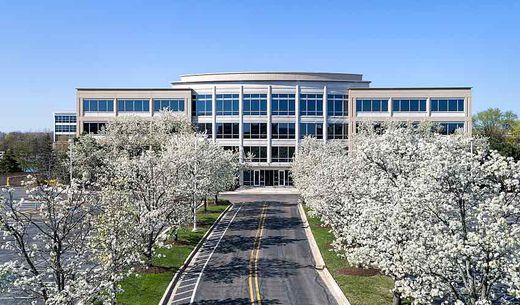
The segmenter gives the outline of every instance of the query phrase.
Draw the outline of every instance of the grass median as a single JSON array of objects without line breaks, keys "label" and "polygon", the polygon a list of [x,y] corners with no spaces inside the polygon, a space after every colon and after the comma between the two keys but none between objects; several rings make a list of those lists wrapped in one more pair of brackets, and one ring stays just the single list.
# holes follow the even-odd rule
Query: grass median
[{"label": "grass median", "polygon": [[[331,245],[333,241],[333,234],[329,232],[329,229],[322,227],[319,218],[310,216],[307,212],[309,225],[328,269],[336,281],[351,304],[352,305],[364,305],[368,304],[375,305],[383,305],[392,304],[392,295],[391,290],[393,287],[393,281],[388,277],[379,274],[373,275],[368,274],[358,275],[351,275],[347,273],[356,273],[354,268],[344,259],[338,257],[336,253],[331,250]],[[308,212],[307,207],[304,211]]]},{"label": "grass median", "polygon": [[157,305],[162,297],[174,274],[182,265],[185,260],[206,232],[230,203],[226,201],[219,201],[218,205],[208,205],[208,211],[204,213],[204,209],[200,209],[197,214],[197,226],[198,230],[195,232],[190,231],[192,226],[188,225],[178,231],[178,239],[170,249],[163,248],[157,251],[165,257],[154,258],[153,267],[145,272],[141,272],[126,279],[122,283],[123,292],[118,297],[118,304],[123,305]]}]

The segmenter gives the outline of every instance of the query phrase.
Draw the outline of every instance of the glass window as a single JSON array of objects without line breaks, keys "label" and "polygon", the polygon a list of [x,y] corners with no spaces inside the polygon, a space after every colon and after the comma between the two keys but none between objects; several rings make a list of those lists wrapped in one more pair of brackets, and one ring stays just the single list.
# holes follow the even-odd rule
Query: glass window
[{"label": "glass window", "polygon": [[149,104],[149,99],[118,99],[117,102],[118,112],[148,112],[149,110],[150,102]]},{"label": "glass window", "polygon": [[245,123],[243,124],[243,128],[244,138],[247,139],[263,139],[267,138],[267,123]]},{"label": "glass window", "polygon": [[301,123],[300,126],[300,138],[304,138],[305,136],[309,136],[314,137],[318,139],[323,139],[323,124],[321,123]]},{"label": "glass window", "polygon": [[455,133],[458,129],[464,129],[464,123],[462,122],[443,122],[438,124],[437,132],[441,134],[448,135]]},{"label": "glass window", "polygon": [[327,95],[327,115],[330,116],[344,116],[348,115],[348,96],[346,95]]},{"label": "glass window", "polygon": [[86,112],[113,112],[114,108],[114,104],[113,99],[83,99],[83,111]]},{"label": "glass window", "polygon": [[212,114],[212,95],[208,94],[200,94],[198,95],[194,95],[192,98],[192,115],[195,116],[211,116]]},{"label": "glass window", "polygon": [[244,154],[246,158],[250,156],[252,157],[251,160],[253,162],[267,162],[267,147],[265,146],[244,146]]},{"label": "glass window", "polygon": [[216,97],[216,114],[219,115],[238,115],[239,113],[239,94],[217,94]]},{"label": "glass window", "polygon": [[55,125],[55,132],[59,133],[62,132],[72,133],[73,131],[75,134],[76,130],[76,125]]},{"label": "glass window", "polygon": [[346,123],[329,123],[327,126],[327,138],[330,139],[348,139],[348,124]]},{"label": "glass window", "polygon": [[272,138],[275,139],[295,139],[295,123],[272,123]]},{"label": "glass window", "polygon": [[395,112],[425,112],[426,110],[426,99],[393,99],[392,102],[392,110]]},{"label": "glass window", "polygon": [[107,123],[91,122],[86,122],[84,123],[83,124],[83,133],[97,134],[102,130],[105,128],[105,124]]},{"label": "glass window", "polygon": [[175,112],[184,112],[185,107],[184,106],[184,99],[153,99],[154,111],[154,112],[158,112],[162,110],[169,110]]},{"label": "glass window", "polygon": [[387,112],[388,110],[388,99],[356,99],[356,112]]},{"label": "glass window", "polygon": [[231,138],[238,139],[239,137],[239,123],[216,123],[216,138]]},{"label": "glass window", "polygon": [[464,112],[464,99],[462,98],[451,98],[449,99],[431,99],[430,106],[431,104],[431,111],[434,112]]},{"label": "glass window", "polygon": [[243,107],[244,115],[266,115],[267,113],[267,94],[244,94],[243,97]]},{"label": "glass window", "polygon": [[295,115],[295,94],[272,94],[271,99],[272,97],[272,115],[278,116],[285,115]]},{"label": "glass window", "polygon": [[210,138],[212,135],[212,123],[197,123],[195,126],[196,130],[199,132],[203,133],[205,132]]},{"label": "glass window", "polygon": [[323,94],[300,94],[300,114],[303,116],[323,116]]},{"label": "glass window", "polygon": [[293,156],[295,152],[295,147],[293,146],[286,147],[284,146],[277,147],[279,146],[273,146],[272,149],[271,153],[272,152],[271,156],[272,162],[291,162],[293,158]]},{"label": "glass window", "polygon": [[56,115],[55,118],[55,123],[76,123],[76,116],[74,115]]}]

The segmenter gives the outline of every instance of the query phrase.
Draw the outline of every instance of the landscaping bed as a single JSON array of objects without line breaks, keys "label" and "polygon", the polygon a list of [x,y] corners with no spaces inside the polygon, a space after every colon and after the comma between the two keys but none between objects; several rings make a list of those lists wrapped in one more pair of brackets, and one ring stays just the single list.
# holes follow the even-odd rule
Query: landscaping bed
[{"label": "landscaping bed", "polygon": [[179,230],[178,235],[178,240],[174,242],[170,249],[159,249],[159,253],[165,256],[154,259],[152,270],[142,270],[137,274],[138,276],[133,275],[122,282],[123,293],[118,296],[118,304],[123,305],[157,305],[161,299],[175,273],[182,265],[185,260],[206,232],[230,203],[226,201],[219,201],[218,205],[208,204],[208,211],[204,213],[204,208],[199,209],[197,213],[197,232],[191,232],[191,224]]}]

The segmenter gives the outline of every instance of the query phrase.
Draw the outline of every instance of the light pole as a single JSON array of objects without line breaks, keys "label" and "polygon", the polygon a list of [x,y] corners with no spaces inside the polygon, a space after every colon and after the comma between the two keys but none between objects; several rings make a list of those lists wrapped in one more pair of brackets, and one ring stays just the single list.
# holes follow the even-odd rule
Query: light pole
[{"label": "light pole", "polygon": [[69,148],[69,161],[70,159],[69,166],[69,175],[70,183],[72,186],[73,172],[73,145],[74,141],[71,137],[69,140],[68,138]]}]

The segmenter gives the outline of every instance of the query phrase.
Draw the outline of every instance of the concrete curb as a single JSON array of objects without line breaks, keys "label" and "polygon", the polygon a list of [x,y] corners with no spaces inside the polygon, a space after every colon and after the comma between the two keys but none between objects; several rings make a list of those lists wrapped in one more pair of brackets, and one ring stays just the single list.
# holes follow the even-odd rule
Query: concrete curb
[{"label": "concrete curb", "polygon": [[307,217],[300,199],[298,203],[298,208],[303,224],[304,229],[311,251],[313,257],[315,262],[315,267],[321,279],[322,279],[332,295],[335,299],[338,305],[350,305],[350,303],[335,280],[334,279],[326,267],[325,263],[315,239],[309,225]]},{"label": "concrete curb", "polygon": [[195,247],[188,256],[183,263],[183,264],[177,271],[174,275],[160,301],[158,305],[167,305],[170,298],[173,293],[181,274],[183,273],[186,268],[190,264],[197,253],[202,246],[205,241],[214,228],[220,221],[228,212],[235,204],[230,204],[219,216],[216,220],[199,241]]}]

